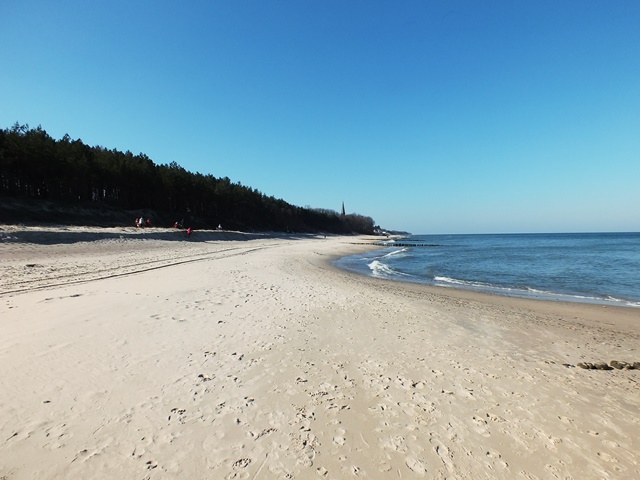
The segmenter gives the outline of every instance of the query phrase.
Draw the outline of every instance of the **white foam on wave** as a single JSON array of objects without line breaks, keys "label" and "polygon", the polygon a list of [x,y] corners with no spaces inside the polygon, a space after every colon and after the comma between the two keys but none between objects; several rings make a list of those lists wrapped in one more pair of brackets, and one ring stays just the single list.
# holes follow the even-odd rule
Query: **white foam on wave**
[{"label": "white foam on wave", "polygon": [[437,282],[441,282],[447,284],[467,286],[482,288],[497,288],[493,285],[479,282],[474,282],[461,280],[448,277],[440,276],[435,276],[434,279]]},{"label": "white foam on wave", "polygon": [[626,306],[640,308],[640,302],[636,302],[628,300],[620,299],[615,297],[609,296],[608,296],[604,299],[608,302],[611,302],[617,304],[621,304],[624,306]]},{"label": "white foam on wave", "polygon": [[369,267],[373,276],[380,277],[387,277],[406,276],[410,276],[408,275],[397,271],[390,267],[384,263],[378,260],[375,260],[367,265]]},{"label": "white foam on wave", "polygon": [[618,304],[625,306],[640,307],[640,303],[611,296],[602,297],[585,295],[571,294],[561,293],[536,289],[529,287],[527,287],[526,291],[539,295],[548,297],[552,297],[556,299],[563,300],[591,303]]},{"label": "white foam on wave", "polygon": [[500,286],[479,282],[467,281],[441,276],[435,276],[434,280],[442,286],[457,286],[470,289],[513,296],[528,298],[547,299],[562,301],[585,303],[592,303],[610,305],[620,305],[639,308],[640,303],[608,296],[605,298],[573,294],[568,294],[537,289],[531,287],[521,288]]},{"label": "white foam on wave", "polygon": [[382,258],[389,257],[397,255],[404,253],[408,251],[408,248],[402,248],[398,250],[395,250],[384,255]]}]

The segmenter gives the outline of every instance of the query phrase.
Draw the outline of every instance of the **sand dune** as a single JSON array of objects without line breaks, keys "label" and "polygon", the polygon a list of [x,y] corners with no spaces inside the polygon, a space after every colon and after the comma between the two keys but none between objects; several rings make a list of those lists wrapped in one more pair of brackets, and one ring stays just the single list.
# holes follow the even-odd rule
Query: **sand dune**
[{"label": "sand dune", "polygon": [[371,248],[372,237],[299,237],[200,232],[190,240],[161,230],[28,228],[4,226],[0,233],[0,479],[52,478],[247,479],[444,478],[455,479],[640,478],[639,370],[589,370],[576,367],[579,362],[639,361],[640,310],[520,300],[359,277],[333,268],[329,261],[336,256]]}]

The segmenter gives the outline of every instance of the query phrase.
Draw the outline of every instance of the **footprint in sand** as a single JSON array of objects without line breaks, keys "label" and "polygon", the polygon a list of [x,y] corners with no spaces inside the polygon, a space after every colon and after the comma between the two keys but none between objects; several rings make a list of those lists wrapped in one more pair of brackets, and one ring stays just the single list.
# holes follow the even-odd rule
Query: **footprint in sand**
[{"label": "footprint in sand", "polygon": [[558,419],[562,421],[562,422],[566,424],[570,424],[574,423],[573,419],[570,418],[565,416],[558,416]]},{"label": "footprint in sand", "polygon": [[408,468],[415,473],[421,475],[426,475],[427,471],[426,465],[422,461],[417,459],[413,457],[407,457],[405,462]]},{"label": "footprint in sand", "polygon": [[172,408],[170,412],[171,413],[168,417],[168,421],[171,421],[172,417],[177,417],[177,421],[182,424],[186,423],[185,422],[185,417],[186,409],[178,408]]},{"label": "footprint in sand", "polygon": [[345,433],[346,433],[344,429],[338,429],[336,433],[338,434],[332,438],[334,443],[335,444],[339,446],[343,446],[345,444],[346,440],[344,437]]},{"label": "footprint in sand", "polygon": [[317,476],[318,475],[322,477],[326,477],[328,475],[328,471],[327,469],[323,467],[320,467],[316,469]]},{"label": "footprint in sand", "polygon": [[389,437],[382,442],[383,446],[388,449],[394,451],[405,453],[407,450],[405,438],[401,436],[392,436],[394,437]]},{"label": "footprint in sand", "polygon": [[495,451],[487,451],[486,454],[487,459],[490,461],[488,465],[491,465],[493,467],[498,467],[504,469],[508,468],[508,463],[503,460],[501,454]]},{"label": "footprint in sand", "polygon": [[251,459],[247,458],[242,458],[238,460],[237,460],[232,464],[232,468],[236,469],[240,469],[247,468],[251,462]]},{"label": "footprint in sand", "polygon": [[604,460],[608,462],[613,462],[617,463],[618,461],[619,460],[615,457],[604,452],[597,452],[597,455]]},{"label": "footprint in sand", "polygon": [[477,416],[473,416],[472,419],[476,426],[476,432],[485,437],[487,437],[491,435],[491,434],[488,427],[488,421],[485,419]]},{"label": "footprint in sand", "polygon": [[263,437],[272,433],[277,432],[276,428],[270,427],[272,428],[267,428],[258,433],[257,434],[253,432],[249,432],[249,435],[255,439],[253,440],[257,440]]}]

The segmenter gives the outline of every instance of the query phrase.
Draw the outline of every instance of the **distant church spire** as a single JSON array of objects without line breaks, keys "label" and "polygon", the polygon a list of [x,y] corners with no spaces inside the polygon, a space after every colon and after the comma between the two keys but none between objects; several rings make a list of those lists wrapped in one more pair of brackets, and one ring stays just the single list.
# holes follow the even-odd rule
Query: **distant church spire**
[{"label": "distant church spire", "polygon": [[342,202],[342,206],[341,215],[344,216],[345,216],[345,212],[344,201]]}]

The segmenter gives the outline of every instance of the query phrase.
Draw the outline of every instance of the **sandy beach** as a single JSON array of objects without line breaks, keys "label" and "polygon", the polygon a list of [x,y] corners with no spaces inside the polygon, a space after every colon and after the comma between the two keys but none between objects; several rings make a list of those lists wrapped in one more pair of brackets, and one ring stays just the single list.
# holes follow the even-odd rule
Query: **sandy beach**
[{"label": "sandy beach", "polygon": [[361,277],[332,267],[333,258],[374,248],[375,237],[276,236],[227,232],[196,232],[191,239],[170,229],[21,227],[0,225],[0,479],[412,479],[640,479],[640,369],[595,370],[577,367],[580,362],[640,362],[640,309],[524,300]]}]

